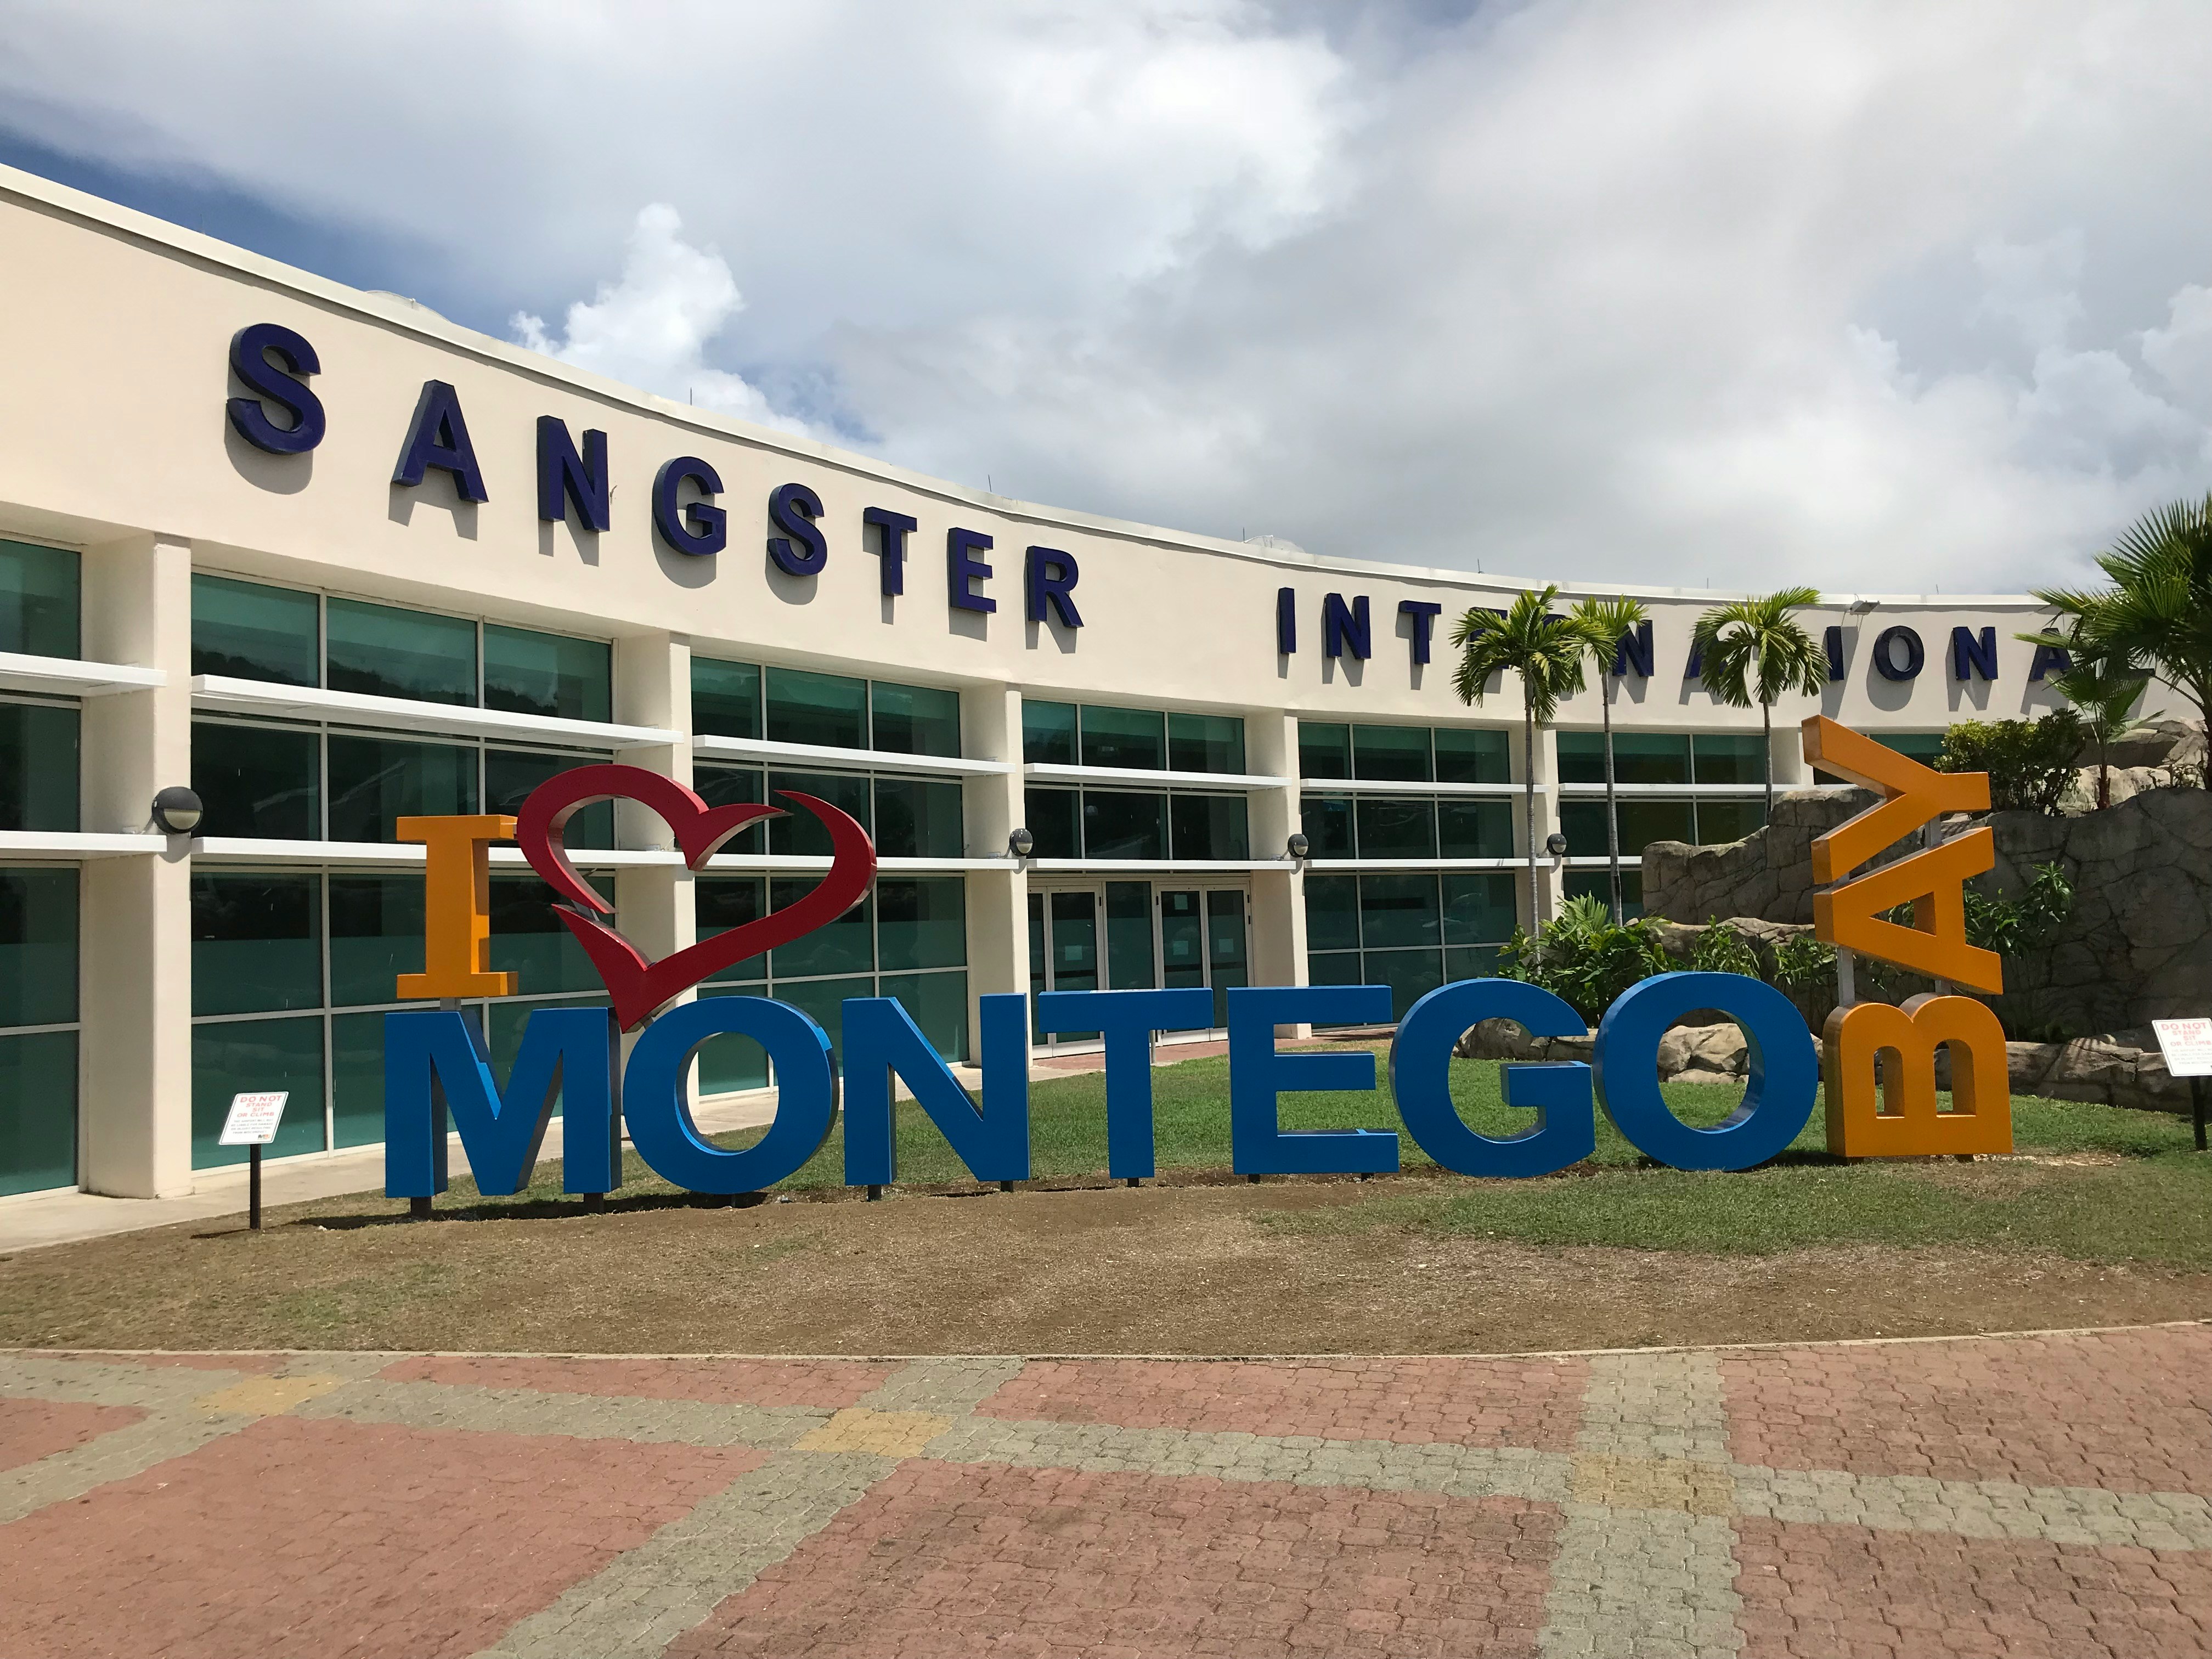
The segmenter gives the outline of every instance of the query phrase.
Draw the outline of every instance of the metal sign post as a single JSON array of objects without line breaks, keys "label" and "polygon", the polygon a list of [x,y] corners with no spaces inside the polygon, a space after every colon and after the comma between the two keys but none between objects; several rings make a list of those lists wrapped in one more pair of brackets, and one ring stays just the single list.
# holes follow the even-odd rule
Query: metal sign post
[{"label": "metal sign post", "polygon": [[240,1092],[234,1096],[218,1144],[225,1146],[246,1145],[249,1151],[249,1228],[254,1231],[262,1228],[262,1148],[275,1139],[289,1097],[289,1091]]},{"label": "metal sign post", "polygon": [[2198,1152],[2207,1151],[2207,1134],[2205,1078],[2212,1075],[2212,1018],[2154,1020],[2153,1027],[2170,1076],[2188,1078],[2191,1083],[2194,1146]]}]

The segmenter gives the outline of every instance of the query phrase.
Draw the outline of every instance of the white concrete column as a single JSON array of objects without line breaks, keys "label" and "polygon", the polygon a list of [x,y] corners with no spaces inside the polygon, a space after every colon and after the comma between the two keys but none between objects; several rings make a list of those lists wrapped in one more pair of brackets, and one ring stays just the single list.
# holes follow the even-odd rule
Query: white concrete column
[{"label": "white concrete column", "polygon": [[[1021,694],[1011,687],[985,686],[964,690],[961,698],[963,755],[969,758],[1011,763],[1009,773],[970,776],[963,784],[964,850],[969,857],[1001,857],[1006,854],[1009,834],[1025,823]],[[1011,867],[968,872],[965,883],[969,991],[969,1054],[980,1060],[981,1039],[976,999],[986,994],[1025,993],[1030,989],[1028,965],[1027,880],[1022,871]]]},{"label": "white concrete column", "polygon": [[1803,759],[1802,741],[1799,720],[1784,719],[1778,708],[1768,746],[1769,769],[1777,793],[1809,787],[1813,781],[1811,772]]},{"label": "white concrete column", "polygon": [[[614,649],[614,720],[672,730],[678,734],[678,742],[619,750],[616,761],[653,770],[689,787],[693,776],[690,737],[690,651],[688,638],[659,631],[617,637]],[[613,881],[618,927],[646,956],[657,961],[690,946],[696,939],[692,872],[679,864],[621,869]],[[656,814],[636,802],[616,802],[616,845],[620,849],[672,849],[677,845],[669,826]],[[635,1036],[629,1033],[623,1042],[625,1060]],[[691,1000],[696,993],[688,989],[678,1000]]]},{"label": "white concrete column", "polygon": [[[1302,870],[1291,865],[1285,855],[1288,838],[1300,825],[1297,718],[1285,713],[1261,711],[1246,715],[1248,771],[1292,780],[1287,787],[1253,791],[1249,808],[1252,852],[1255,859],[1281,859],[1280,866],[1255,871],[1251,881],[1252,924],[1251,982],[1255,985],[1304,985],[1308,980]],[[1285,1025],[1277,1028],[1280,1036],[1310,1036],[1310,1026]]]},{"label": "white concrete column", "polygon": [[1540,791],[1536,799],[1536,835],[1540,869],[1539,891],[1544,908],[1543,921],[1558,916],[1564,897],[1564,872],[1540,850],[1546,840],[1560,829],[1559,781],[1561,773],[1557,759],[1556,729],[1547,726],[1538,732],[1534,751]]},{"label": "white concrete column", "polygon": [[[86,860],[82,872],[79,1182],[87,1190],[129,1198],[181,1195],[192,1190],[190,842],[178,836],[160,854]],[[88,833],[149,830],[152,798],[159,788],[191,782],[191,547],[180,540],[148,535],[87,549],[83,556],[83,649],[89,659],[160,668],[169,677],[160,689],[87,698],[82,712],[82,826]]]}]

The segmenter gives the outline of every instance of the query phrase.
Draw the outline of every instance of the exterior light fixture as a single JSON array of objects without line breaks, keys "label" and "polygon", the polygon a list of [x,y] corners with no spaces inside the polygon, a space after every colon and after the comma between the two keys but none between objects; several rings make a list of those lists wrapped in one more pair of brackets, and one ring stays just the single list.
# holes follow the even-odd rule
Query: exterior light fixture
[{"label": "exterior light fixture", "polygon": [[154,798],[151,808],[152,821],[162,832],[172,835],[190,835],[197,829],[204,815],[204,805],[200,798],[188,787],[173,786],[160,789]]},{"label": "exterior light fixture", "polygon": [[1547,836],[1545,845],[1547,854],[1554,859],[1562,859],[1566,855],[1568,849],[1567,839],[1562,833],[1554,832]]},{"label": "exterior light fixture", "polygon": [[1294,860],[1304,860],[1309,855],[1311,848],[1309,838],[1302,833],[1294,833],[1289,837],[1286,849],[1289,857]]},{"label": "exterior light fixture", "polygon": [[1032,852],[1035,845],[1035,836],[1026,827],[1018,827],[1010,833],[1007,847],[1011,854],[1018,859],[1027,859]]}]

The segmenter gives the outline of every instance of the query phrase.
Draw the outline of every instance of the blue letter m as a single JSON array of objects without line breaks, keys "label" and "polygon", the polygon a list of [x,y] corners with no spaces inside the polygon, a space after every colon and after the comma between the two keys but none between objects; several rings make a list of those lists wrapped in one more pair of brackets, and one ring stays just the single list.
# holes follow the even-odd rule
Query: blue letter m
[{"label": "blue letter m", "polygon": [[599,1008],[540,1008],[529,1014],[506,1091],[498,1090],[479,1025],[455,1008],[392,1012],[386,1017],[385,1071],[386,1196],[425,1198],[447,1190],[449,1111],[480,1193],[510,1195],[528,1185],[557,1094],[564,1102],[564,1188],[571,1193],[604,1193],[620,1184],[609,1012]]}]

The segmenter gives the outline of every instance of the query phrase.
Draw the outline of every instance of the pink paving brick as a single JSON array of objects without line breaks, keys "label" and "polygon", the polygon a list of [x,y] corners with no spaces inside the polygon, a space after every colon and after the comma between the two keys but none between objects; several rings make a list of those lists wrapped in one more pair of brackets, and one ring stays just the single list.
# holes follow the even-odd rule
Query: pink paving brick
[{"label": "pink paving brick", "polygon": [[1185,1478],[948,1464],[919,1458],[903,1464],[814,1538],[669,1648],[670,1656],[804,1654],[820,1659],[881,1656],[921,1659],[1006,1653],[1058,1656],[1263,1655],[1532,1656],[1561,1519],[1550,1505]]},{"label": "pink paving brick", "polygon": [[584,1358],[427,1356],[400,1360],[379,1373],[386,1381],[422,1381],[498,1389],[723,1404],[845,1407],[881,1386],[898,1368],[896,1364],[836,1361],[605,1359]]},{"label": "pink paving brick", "polygon": [[2100,1486],[2122,1491],[2185,1491],[2212,1496],[2212,1326],[1990,1340],[1794,1348],[1723,1355],[1732,1452],[1740,1462],[1782,1468]]},{"label": "pink paving brick", "polygon": [[131,1407],[0,1398],[0,1469],[16,1468],[87,1443],[99,1436],[139,1420],[145,1413]]},{"label": "pink paving brick", "polygon": [[496,1641],[506,1629],[763,1461],[750,1449],[446,1431],[273,1417],[147,1472],[0,1528],[9,1592],[0,1598],[0,1651],[12,1658],[245,1659],[311,1655],[466,1656]]},{"label": "pink paving brick", "polygon": [[1565,1449],[1571,1448],[1579,1422],[1588,1365],[1580,1359],[1500,1360],[1395,1358],[1289,1363],[1166,1361],[1033,1362],[982,1404],[981,1413],[1006,1419],[1294,1436]]},{"label": "pink paving brick", "polygon": [[1736,1524],[1745,1659],[2172,1659],[2212,1655],[2212,1553],[2066,1545],[1739,1519]]}]

